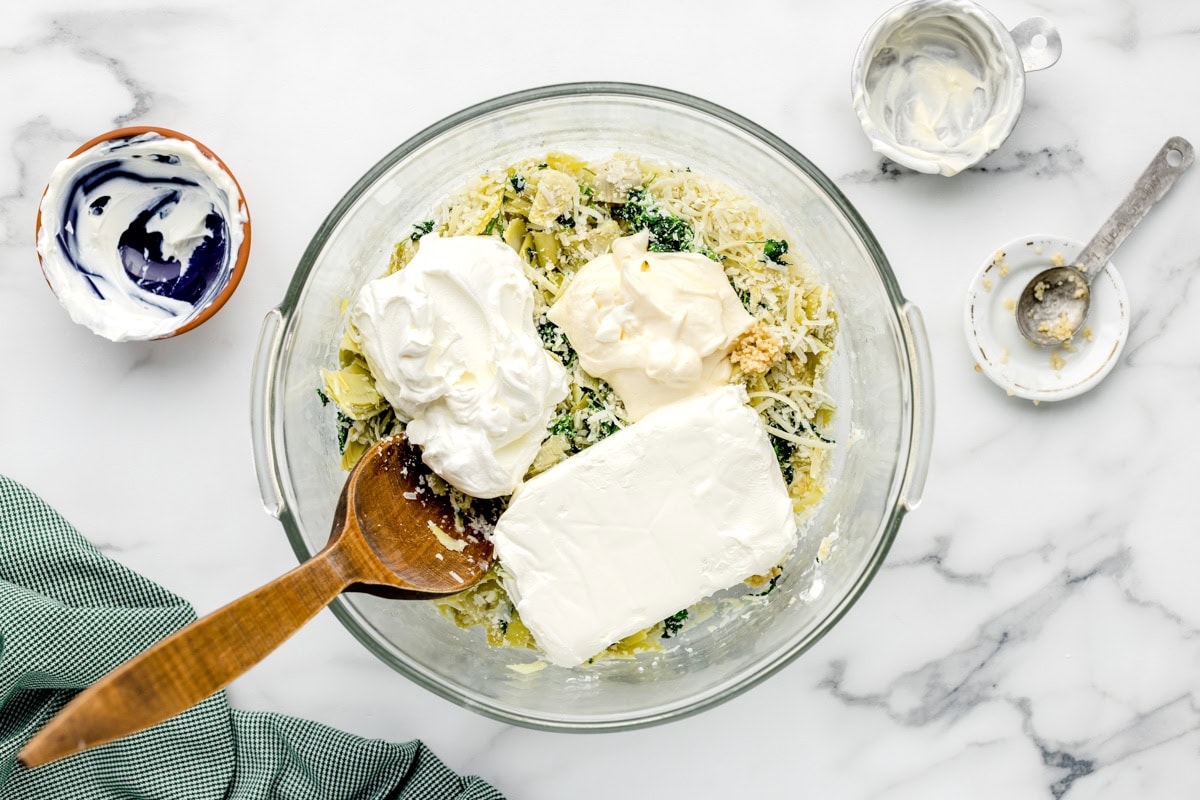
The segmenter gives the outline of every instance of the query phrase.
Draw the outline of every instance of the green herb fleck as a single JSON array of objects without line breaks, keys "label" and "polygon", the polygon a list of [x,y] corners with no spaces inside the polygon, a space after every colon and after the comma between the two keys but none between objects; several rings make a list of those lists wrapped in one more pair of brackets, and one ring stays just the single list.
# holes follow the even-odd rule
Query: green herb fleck
[{"label": "green herb fleck", "polygon": [[663,632],[660,638],[668,639],[679,633],[688,617],[688,611],[685,609],[663,620]]},{"label": "green herb fleck", "polygon": [[582,195],[590,201],[593,197],[594,193],[594,188],[590,185],[586,183],[582,183],[580,186],[580,191]]},{"label": "green herb fleck", "polygon": [[322,389],[318,388],[317,387],[316,392],[320,400],[323,407],[328,405],[330,401],[329,397],[325,393]]},{"label": "green herb fleck", "polygon": [[542,170],[547,168],[548,167],[548,163],[541,163],[537,165],[537,169]]},{"label": "green herb fleck", "polygon": [[[835,444],[834,440],[825,436],[821,433],[805,418],[795,417],[794,421],[803,432],[815,437],[826,444]],[[794,446],[791,447],[794,451]]]},{"label": "green herb fleck", "polygon": [[770,439],[778,462],[785,481],[789,486],[792,482],[794,477],[794,466],[792,459],[796,448],[796,444],[776,436],[770,433]]},{"label": "green herb fleck", "polygon": [[804,420],[799,420],[800,426],[805,432],[815,437],[826,444],[833,444],[835,443],[833,439],[827,437],[818,431],[817,431],[815,427]]},{"label": "green herb fleck", "polygon": [[764,243],[764,255],[767,260],[777,264],[784,265],[782,258],[789,250],[789,243],[785,240],[766,239]]},{"label": "green herb fleck", "polygon": [[499,213],[488,222],[488,223],[483,232],[483,236],[490,236],[499,222],[501,217]]},{"label": "green herb fleck", "polygon": [[519,193],[523,192],[526,187],[526,181],[523,176],[518,174],[511,177],[509,181],[515,192]]},{"label": "green herb fleck", "polygon": [[566,228],[575,228],[576,223],[573,217],[565,214],[562,214],[557,217],[555,221],[559,225]]},{"label": "green herb fleck", "polygon": [[337,414],[338,444],[340,453],[344,453],[347,442],[349,432],[353,424],[353,420],[348,416],[339,410]]},{"label": "green herb fleck", "polygon": [[777,586],[779,581],[782,577],[782,568],[780,573],[775,575],[770,578],[767,588],[763,592],[754,593],[754,596],[768,596]]},{"label": "green herb fleck", "polygon": [[568,414],[564,414],[555,419],[551,425],[549,432],[553,435],[569,435],[574,431],[574,427],[572,415]]},{"label": "green herb fleck", "polygon": [[415,242],[420,240],[423,236],[432,232],[435,224],[435,220],[427,220],[413,225],[413,232],[410,236],[410,239]]},{"label": "green herb fleck", "polygon": [[566,368],[572,367],[577,357],[577,353],[567,340],[561,329],[549,321],[544,321],[538,328],[539,334],[547,350],[558,356]]},{"label": "green herb fleck", "polygon": [[502,636],[506,634],[509,626],[509,620],[505,619],[501,619],[498,623],[499,630]]}]

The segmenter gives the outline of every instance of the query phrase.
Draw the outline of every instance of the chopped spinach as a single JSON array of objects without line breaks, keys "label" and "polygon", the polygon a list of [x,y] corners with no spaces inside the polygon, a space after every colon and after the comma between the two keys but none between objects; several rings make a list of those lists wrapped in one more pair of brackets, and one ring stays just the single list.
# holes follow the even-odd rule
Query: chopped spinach
[{"label": "chopped spinach", "polygon": [[764,243],[764,256],[768,261],[783,265],[782,257],[789,251],[789,245],[787,240],[781,240],[767,239]]},{"label": "chopped spinach", "polygon": [[555,221],[560,226],[568,228],[575,228],[576,223],[573,217],[565,214],[562,214],[557,217]]},{"label": "chopped spinach", "polygon": [[509,182],[512,186],[514,191],[518,193],[523,192],[526,187],[526,180],[520,174],[512,176],[509,180]]},{"label": "chopped spinach", "polygon": [[688,611],[685,609],[674,614],[662,621],[663,631],[661,638],[668,639],[674,635],[678,635],[688,617]]},{"label": "chopped spinach", "polygon": [[500,214],[496,214],[488,223],[483,232],[483,236],[490,236],[494,230],[496,226],[500,221]]},{"label": "chopped spinach", "polygon": [[691,249],[694,237],[694,232],[690,224],[684,220],[669,214],[654,206],[650,197],[643,186],[629,191],[624,204],[612,206],[611,214],[613,218],[626,223],[634,231],[649,230],[650,234],[649,250],[656,252],[682,252]]},{"label": "chopped spinach", "polygon": [[316,392],[320,400],[323,407],[328,405],[330,401],[329,397],[325,393],[322,389],[318,388],[317,387]]},{"label": "chopped spinach", "polygon": [[569,368],[573,365],[578,355],[559,327],[548,321],[544,321],[538,328],[539,334],[547,350],[557,355],[565,366]]},{"label": "chopped spinach", "polygon": [[337,415],[338,442],[339,452],[344,453],[349,433],[354,421],[340,410],[338,410]]},{"label": "chopped spinach", "polygon": [[779,574],[772,576],[766,589],[761,592],[755,593],[755,596],[768,596],[777,586],[779,581],[782,577],[782,568]]},{"label": "chopped spinach", "polygon": [[827,444],[834,444],[834,440],[825,436],[821,433],[811,424],[807,420],[798,418],[797,421],[802,430]]},{"label": "chopped spinach", "polygon": [[786,483],[790,485],[794,477],[794,466],[791,462],[793,456],[796,448],[795,444],[772,434],[769,435],[772,445]]}]

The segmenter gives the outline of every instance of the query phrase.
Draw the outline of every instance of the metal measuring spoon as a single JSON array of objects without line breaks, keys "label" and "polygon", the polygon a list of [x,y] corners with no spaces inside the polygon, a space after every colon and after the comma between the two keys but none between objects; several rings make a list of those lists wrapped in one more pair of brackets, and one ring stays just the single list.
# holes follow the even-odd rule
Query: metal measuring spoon
[{"label": "metal measuring spoon", "polygon": [[1070,339],[1084,324],[1090,307],[1090,282],[1105,268],[1113,254],[1148,212],[1166,193],[1194,161],[1193,145],[1181,137],[1172,137],[1160,149],[1125,199],[1078,255],[1073,266],[1056,267],[1042,271],[1027,284],[1018,301],[1016,319],[1022,335],[1032,343],[1044,346],[1058,345]]}]

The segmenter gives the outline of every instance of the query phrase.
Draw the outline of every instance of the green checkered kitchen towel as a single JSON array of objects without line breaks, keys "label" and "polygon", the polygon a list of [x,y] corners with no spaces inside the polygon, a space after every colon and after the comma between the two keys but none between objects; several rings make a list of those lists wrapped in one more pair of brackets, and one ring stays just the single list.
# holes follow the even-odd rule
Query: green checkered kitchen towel
[{"label": "green checkered kitchen towel", "polygon": [[0,475],[0,800],[394,800],[503,800],[502,795],[478,777],[459,778],[418,741],[401,744],[365,740],[325,726],[279,715],[232,710],[222,691],[188,711],[150,730],[33,770],[17,765],[16,754],[26,741],[77,692],[139,652],[197,618],[190,605],[101,554],[51,508],[24,487]]}]

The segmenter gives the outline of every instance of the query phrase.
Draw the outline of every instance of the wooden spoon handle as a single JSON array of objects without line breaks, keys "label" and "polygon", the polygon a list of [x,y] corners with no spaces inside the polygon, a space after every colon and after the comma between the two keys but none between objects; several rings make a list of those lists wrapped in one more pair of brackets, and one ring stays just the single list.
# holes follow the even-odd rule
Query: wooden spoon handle
[{"label": "wooden spoon handle", "polygon": [[290,572],[184,628],[130,660],[83,691],[22,748],[17,758],[27,767],[35,767],[143,730],[177,715],[222,688],[265,657],[315,615],[352,582],[341,567],[337,548],[328,548]]}]

